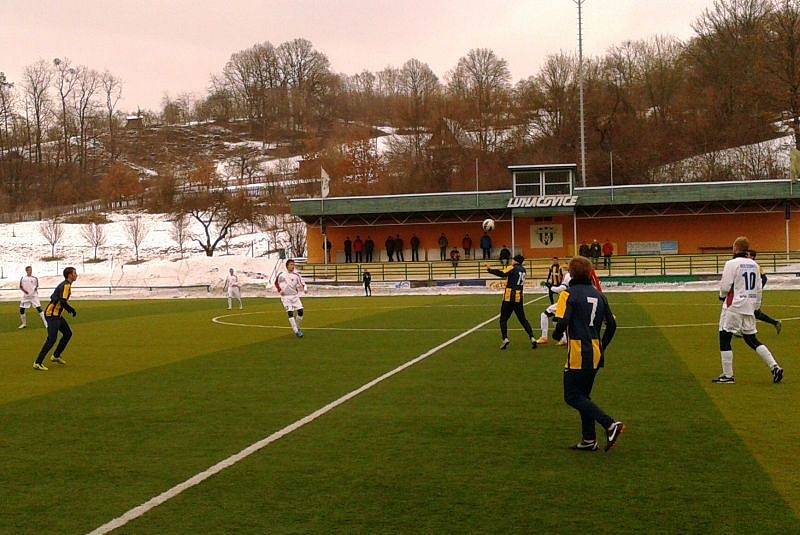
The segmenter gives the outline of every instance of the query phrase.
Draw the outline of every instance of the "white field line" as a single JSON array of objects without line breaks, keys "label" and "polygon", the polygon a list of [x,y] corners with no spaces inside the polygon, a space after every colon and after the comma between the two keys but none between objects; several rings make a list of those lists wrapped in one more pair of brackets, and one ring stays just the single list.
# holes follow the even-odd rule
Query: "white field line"
[{"label": "white field line", "polygon": [[[303,327],[303,331],[339,331],[362,332],[456,332],[461,329],[449,328],[401,328],[403,327],[389,328],[351,327]],[[248,313],[242,313],[219,316],[212,318],[212,322],[222,325],[230,326],[287,330],[292,328],[288,325],[273,325],[251,324],[223,321],[223,318],[235,317],[244,315],[261,314],[264,312],[252,312]],[[616,330],[627,329],[649,329],[682,328],[718,326],[718,322],[682,324],[618,326]],[[778,318],[782,321],[795,321],[800,320],[800,317],[790,317],[786,318]],[[519,328],[510,328],[509,330],[516,331],[523,330]],[[489,330],[484,327],[474,330]]]},{"label": "white field line", "polygon": [[[121,527],[145,514],[149,511],[213,476],[225,469],[252,455],[272,443],[313,421],[376,385],[435,354],[445,348],[477,331],[499,318],[497,314],[420,355],[389,371],[317,410],[212,466],[140,505],[131,509],[122,515],[95,529],[88,535],[102,535]],[[545,298],[547,296],[541,296],[525,303],[527,305]]]}]

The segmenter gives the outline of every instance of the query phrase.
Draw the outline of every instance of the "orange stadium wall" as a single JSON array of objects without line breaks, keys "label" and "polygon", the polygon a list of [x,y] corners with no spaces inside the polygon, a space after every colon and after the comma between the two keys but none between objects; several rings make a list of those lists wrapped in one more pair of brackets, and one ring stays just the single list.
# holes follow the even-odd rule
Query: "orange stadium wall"
[{"label": "orange stadium wall", "polygon": [[[701,248],[729,246],[738,235],[747,235],[756,249],[762,251],[785,251],[785,228],[783,211],[774,213],[643,217],[577,219],[578,244],[585,240],[588,244],[595,238],[602,244],[607,238],[613,243],[615,255],[625,255],[628,242],[673,240],[678,242],[679,254],[700,254]],[[388,235],[400,235],[404,241],[406,262],[411,260],[410,239],[414,233],[421,239],[420,261],[439,259],[438,238],[443,231],[449,240],[448,252],[455,245],[465,257],[460,243],[467,232],[472,239],[474,251],[480,259],[479,241],[483,233],[479,222],[463,223],[386,225],[342,227],[328,227],[328,238],[332,244],[332,262],[344,262],[343,241],[349,236],[352,241],[359,235],[364,241],[369,234],[376,243],[375,261],[387,261],[384,243]],[[566,257],[574,255],[573,244],[573,219],[571,214],[549,218],[515,218],[515,230],[516,252],[529,258]],[[310,262],[323,263],[322,237],[319,226],[308,226],[308,258]],[[493,244],[492,257],[496,258],[502,245],[511,245],[511,221],[497,221],[495,230],[491,234]],[[790,224],[790,250],[800,250],[800,221],[794,212]],[[556,239],[544,247],[537,238],[538,231],[552,229]]]},{"label": "orange stadium wall", "polygon": [[[785,221],[783,212],[767,213],[684,216],[640,217],[605,219],[578,219],[578,239],[589,242],[593,239],[597,239],[602,243],[608,238],[615,246],[615,254],[625,254],[627,242],[671,240],[678,241],[678,254],[700,254],[702,248],[721,247],[729,247],[737,236],[744,235],[749,237],[752,245],[758,251],[784,251],[786,247],[785,236]],[[797,250],[800,246],[800,227],[797,214],[793,214],[790,224],[790,250]]]}]

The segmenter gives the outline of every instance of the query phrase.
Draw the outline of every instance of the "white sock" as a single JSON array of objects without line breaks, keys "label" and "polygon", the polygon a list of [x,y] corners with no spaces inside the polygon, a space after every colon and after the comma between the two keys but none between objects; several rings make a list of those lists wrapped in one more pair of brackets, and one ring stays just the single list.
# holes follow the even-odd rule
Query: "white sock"
[{"label": "white sock", "polygon": [[230,297],[227,298],[228,304],[228,309],[231,309],[232,305],[232,298]]},{"label": "white sock", "polygon": [[733,351],[721,351],[721,358],[723,375],[729,377],[733,377]]},{"label": "white sock", "polygon": [[296,316],[296,320],[299,328],[300,325],[301,327],[304,318],[303,316]]},{"label": "white sock", "polygon": [[562,337],[560,341],[561,342],[566,344],[568,340],[567,337],[566,332]]},{"label": "white sock", "polygon": [[292,328],[292,329],[295,333],[298,332],[298,326],[295,318],[293,317],[289,317],[289,322]]},{"label": "white sock", "polygon": [[243,306],[242,301],[239,297],[238,300],[240,309],[243,309]]},{"label": "white sock", "polygon": [[549,318],[546,313],[542,312],[540,318],[540,324],[543,338],[548,338],[549,322]]},{"label": "white sock", "polygon": [[778,365],[778,364],[769,350],[766,346],[762,344],[756,348],[756,352],[765,364],[771,369]]},{"label": "white sock", "polygon": [[22,314],[20,315],[21,325],[26,325],[26,316],[25,314]]},{"label": "white sock", "polygon": [[45,327],[47,327],[47,324],[44,312],[42,311],[43,312],[39,312],[39,316],[40,316]]}]

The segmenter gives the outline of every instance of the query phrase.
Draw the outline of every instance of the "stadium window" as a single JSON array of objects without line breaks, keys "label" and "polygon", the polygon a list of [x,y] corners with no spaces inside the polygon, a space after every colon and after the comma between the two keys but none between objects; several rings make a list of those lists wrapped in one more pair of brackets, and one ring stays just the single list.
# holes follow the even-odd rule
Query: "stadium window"
[{"label": "stadium window", "polygon": [[541,173],[537,171],[533,172],[520,172],[514,174],[514,196],[518,197],[533,196],[540,196],[542,191],[542,180]]},{"label": "stadium window", "polygon": [[570,171],[562,170],[544,171],[544,195],[571,195],[571,188]]}]

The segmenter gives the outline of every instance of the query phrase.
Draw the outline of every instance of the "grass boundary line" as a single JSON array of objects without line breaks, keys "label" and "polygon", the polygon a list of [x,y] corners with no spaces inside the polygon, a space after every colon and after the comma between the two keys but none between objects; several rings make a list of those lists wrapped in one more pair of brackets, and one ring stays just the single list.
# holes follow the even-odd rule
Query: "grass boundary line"
[{"label": "grass boundary line", "polygon": [[[499,313],[485,320],[414,358],[387,372],[331,402],[302,418],[292,423],[236,453],[154,497],[140,505],[129,510],[122,515],[91,531],[88,535],[103,535],[121,527],[142,516],[151,510],[231,466],[261,450],[261,449],[313,421],[376,385],[437,353],[443,349],[466,337],[499,318]],[[548,296],[543,295],[524,304],[527,305],[543,299]]]},{"label": "grass boundary line", "polygon": [[[398,327],[394,328],[364,327],[304,327],[303,330],[308,331],[335,331],[358,332],[451,332],[460,330],[453,328],[408,328]],[[247,315],[262,314],[263,312],[252,312],[229,314],[214,317],[211,321],[219,325],[243,327],[287,330],[292,329],[291,325],[270,325],[238,323],[223,321],[223,318],[233,317]],[[662,329],[669,328],[684,328],[718,326],[719,322],[708,322],[706,323],[682,324],[648,325],[626,325],[618,326],[616,330]],[[778,318],[781,321],[796,321],[800,320],[800,316],[796,317]],[[518,328],[510,328],[509,330],[516,331],[523,330]]]}]

